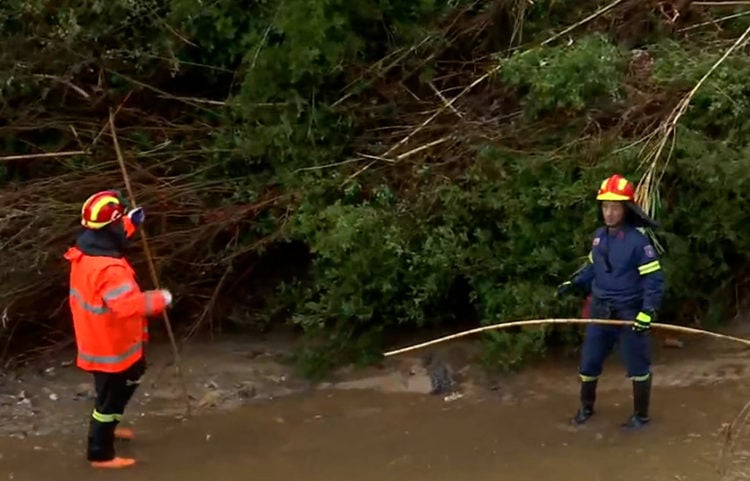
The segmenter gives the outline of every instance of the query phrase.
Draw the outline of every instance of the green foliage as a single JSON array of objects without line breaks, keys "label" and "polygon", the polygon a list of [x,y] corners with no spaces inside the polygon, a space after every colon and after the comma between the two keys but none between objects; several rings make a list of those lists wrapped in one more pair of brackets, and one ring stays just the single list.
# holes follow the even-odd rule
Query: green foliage
[{"label": "green foliage", "polygon": [[[750,121],[746,114],[750,106],[750,85],[744,81],[750,73],[750,60],[744,51],[724,61],[695,94],[688,112],[682,123],[691,129],[702,132],[710,138],[745,145],[750,134]],[[692,88],[719,59],[721,55],[717,52],[696,51],[671,42],[657,50],[659,55],[654,70],[654,79],[666,88],[687,91]]]},{"label": "green foliage", "polygon": [[704,136],[692,131],[681,129],[673,160],[665,180],[665,210],[670,214],[664,218],[664,237],[667,241],[668,257],[665,262],[668,267],[670,289],[674,302],[692,299],[711,301],[731,277],[737,266],[745,264],[750,258],[749,228],[742,207],[747,201],[746,183],[750,152],[747,147],[737,150],[730,149],[724,143],[710,140]]},{"label": "green foliage", "polygon": [[577,113],[598,103],[616,101],[621,98],[622,82],[626,60],[624,53],[604,36],[592,35],[581,39],[571,45],[517,52],[509,60],[501,60],[503,64],[500,76],[503,81],[518,89],[522,104],[530,118],[537,118],[543,114],[561,110],[570,110]]}]

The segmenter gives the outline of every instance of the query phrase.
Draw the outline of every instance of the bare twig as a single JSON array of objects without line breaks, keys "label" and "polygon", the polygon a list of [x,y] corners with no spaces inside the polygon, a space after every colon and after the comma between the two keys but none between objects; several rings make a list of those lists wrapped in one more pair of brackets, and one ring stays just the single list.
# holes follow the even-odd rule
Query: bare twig
[{"label": "bare twig", "polygon": [[435,140],[406,152],[401,154],[396,157],[397,160],[402,160],[424,150],[425,150],[443,143],[449,140],[452,136],[446,136],[439,139]]},{"label": "bare twig", "polygon": [[6,156],[0,157],[0,162],[5,161],[28,160],[32,160],[44,158],[67,157],[79,155],[87,155],[89,152],[82,150],[76,151],[69,151],[53,153],[26,154],[20,155],[16,155]]},{"label": "bare twig", "polygon": [[[448,105],[448,101],[444,95],[443,94],[433,83],[434,82],[429,82],[429,85],[431,88],[440,99],[443,102],[447,105]],[[464,118],[463,114],[459,111],[451,104],[449,107],[458,117],[463,119]]]},{"label": "bare twig", "polygon": [[541,46],[545,46],[551,43],[561,37],[586,24],[611,10],[626,0],[615,0],[615,1],[599,9],[575,24],[571,25],[560,32],[554,35],[541,43]]},{"label": "bare twig", "polygon": [[[97,143],[99,139],[107,129],[109,124],[106,120],[97,134],[92,141],[90,148],[93,148]],[[121,110],[127,102],[133,93],[132,89],[119,104],[114,112],[114,116],[117,116]]]},{"label": "bare twig", "polygon": [[[301,168],[294,171],[295,173],[308,171],[321,170],[326,168],[335,167],[361,161],[365,158],[370,158],[374,157],[367,154],[363,154],[359,153],[361,158],[353,158],[347,159],[343,161],[332,163],[316,166]],[[381,159],[385,161],[393,162],[392,160],[388,159]]]},{"label": "bare twig", "polygon": [[193,324],[183,338],[183,342],[187,341],[192,338],[195,333],[199,330],[205,319],[205,318],[210,316],[209,320],[210,328],[210,335],[213,336],[213,318],[212,311],[216,303],[225,283],[233,269],[231,261],[227,266],[223,274],[215,288],[208,302],[205,306],[200,316]]},{"label": "bare twig", "polygon": [[705,6],[709,7],[718,6],[737,6],[750,5],[750,0],[737,0],[733,1],[693,1],[691,5],[700,6]]},{"label": "bare twig", "polygon": [[143,82],[132,77],[113,70],[107,69],[109,73],[116,75],[133,84],[161,95],[165,98],[175,100],[191,106],[202,111],[209,113],[213,113],[215,112],[204,107],[199,103],[182,97],[176,96],[154,86]]},{"label": "bare twig", "polygon": [[53,80],[63,84],[67,86],[73,90],[86,100],[90,100],[91,96],[86,91],[72,83],[71,81],[57,76],[45,74],[35,74],[36,78],[41,78]]},{"label": "bare twig", "polygon": [[739,438],[745,426],[750,415],[750,400],[743,407],[730,424],[726,426],[725,436],[721,448],[718,461],[718,470],[721,475],[725,476],[727,471],[728,465],[731,459],[735,441]]},{"label": "bare twig", "polygon": [[714,19],[685,27],[678,30],[680,33],[692,30],[708,25],[715,25],[721,22],[748,15],[750,15],[750,11],[745,11]]},{"label": "bare twig", "polygon": [[198,98],[194,97],[186,97],[182,96],[168,95],[160,94],[159,97],[162,98],[174,100],[178,100],[183,102],[190,103],[202,104],[220,106],[225,106],[227,105],[226,101],[219,101],[215,100]]}]

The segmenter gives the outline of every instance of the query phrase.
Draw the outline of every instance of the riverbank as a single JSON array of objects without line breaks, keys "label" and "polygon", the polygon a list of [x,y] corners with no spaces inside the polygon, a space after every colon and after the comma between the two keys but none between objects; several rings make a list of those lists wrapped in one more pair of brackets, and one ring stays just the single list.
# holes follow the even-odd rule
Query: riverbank
[{"label": "riverbank", "polygon": [[[166,346],[154,346],[150,354],[152,366],[125,419],[139,434],[134,442],[119,445],[122,453],[138,457],[138,479],[156,481],[174,475],[185,481],[262,479],[268,481],[296,479],[307,481],[444,480],[580,480],[720,480],[716,470],[726,427],[750,396],[750,356],[746,350],[724,343],[691,338],[682,349],[656,349],[654,372],[653,423],[642,433],[622,433],[617,426],[630,412],[629,385],[616,358],[612,358],[601,384],[598,414],[587,427],[574,429],[565,422],[576,407],[575,359],[549,359],[513,375],[490,375],[471,365],[458,366],[462,380],[453,396],[428,396],[429,378],[418,355],[389,359],[379,367],[341,370],[333,381],[314,386],[295,376],[293,370],[279,361],[285,345],[236,339],[192,345],[183,358],[195,409],[192,419],[181,419],[184,407]],[[66,354],[17,374],[15,381],[3,383],[0,425],[0,470],[16,481],[100,479],[83,462],[86,420],[91,407],[86,375],[65,364]],[[474,342],[444,346],[470,360]],[[743,449],[733,455],[739,469],[726,479],[743,479]],[[112,479],[131,479],[132,473],[112,473]]]}]

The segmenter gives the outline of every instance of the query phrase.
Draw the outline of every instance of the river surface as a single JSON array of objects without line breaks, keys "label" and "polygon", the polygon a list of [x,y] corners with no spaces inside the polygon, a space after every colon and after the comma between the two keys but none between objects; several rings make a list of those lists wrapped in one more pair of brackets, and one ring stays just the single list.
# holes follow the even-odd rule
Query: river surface
[{"label": "river surface", "polygon": [[[137,440],[118,443],[119,454],[136,457],[139,463],[130,470],[101,472],[90,469],[83,459],[87,402],[76,407],[79,416],[71,429],[21,438],[0,437],[0,481],[162,480],[199,481],[386,481],[497,481],[659,480],[665,481],[750,479],[745,450],[750,447],[750,434],[741,435],[733,444],[736,453],[727,458],[734,462],[724,477],[717,471],[726,428],[750,398],[749,353],[739,350],[723,354],[706,350],[703,357],[682,349],[665,356],[656,364],[651,425],[639,432],[620,432],[619,425],[631,412],[630,386],[614,358],[600,390],[597,414],[585,428],[574,429],[566,423],[577,407],[574,365],[549,363],[521,374],[500,389],[474,390],[453,401],[417,392],[372,389],[372,383],[338,389],[311,390],[224,410],[200,411],[189,419],[134,409],[127,422],[137,430]],[[54,416],[44,422],[55,423]]]}]

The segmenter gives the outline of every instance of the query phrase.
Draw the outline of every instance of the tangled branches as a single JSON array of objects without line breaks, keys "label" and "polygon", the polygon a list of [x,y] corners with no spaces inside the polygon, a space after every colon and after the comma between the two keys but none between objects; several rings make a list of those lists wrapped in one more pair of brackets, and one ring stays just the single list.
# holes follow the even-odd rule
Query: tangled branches
[{"label": "tangled branches", "polygon": [[[191,299],[200,306],[202,288],[209,292],[228,264],[249,253],[252,249],[238,246],[239,237],[251,234],[257,215],[274,206],[281,197],[273,192],[262,193],[255,201],[229,203],[236,193],[232,184],[221,178],[211,179],[210,167],[201,165],[204,158],[214,153],[200,146],[199,130],[192,126],[179,126],[133,109],[122,109],[121,118],[131,121],[130,126],[122,129],[123,143],[129,146],[126,156],[133,173],[133,187],[148,216],[147,227],[156,256],[156,267],[178,294],[191,292]],[[72,157],[32,156],[5,162],[14,169],[27,173],[29,181],[8,182],[0,192],[0,205],[7,206],[0,217],[0,277],[5,288],[0,293],[0,305],[7,316],[2,332],[5,336],[22,333],[17,326],[42,323],[59,336],[68,332],[66,300],[67,271],[62,255],[78,233],[81,201],[94,192],[108,188],[124,188],[113,150],[106,141],[109,134],[103,134],[104,140],[91,138],[100,131],[83,128],[87,123],[70,122],[71,130],[77,133],[73,141],[96,146]],[[164,138],[157,148],[144,151],[133,149],[137,141],[132,134],[150,130],[159,132]],[[169,145],[186,133],[192,136],[192,144],[182,140],[175,146]],[[136,250],[134,258],[137,269],[142,268],[143,257]]]}]

